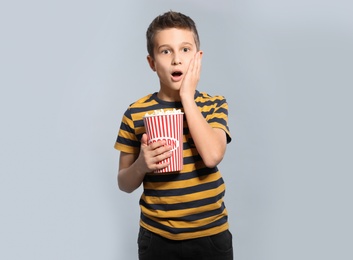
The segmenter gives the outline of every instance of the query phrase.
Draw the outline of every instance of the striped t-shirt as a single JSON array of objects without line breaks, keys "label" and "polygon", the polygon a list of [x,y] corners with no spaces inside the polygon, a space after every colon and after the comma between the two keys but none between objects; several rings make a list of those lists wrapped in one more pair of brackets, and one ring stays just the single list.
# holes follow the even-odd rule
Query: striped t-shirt
[{"label": "striped t-shirt", "polygon": [[[147,173],[143,181],[143,193],[140,199],[141,216],[140,225],[145,228],[164,237],[175,240],[181,240],[213,235],[228,229],[227,212],[223,199],[225,192],[225,185],[220,172],[217,167],[211,168],[206,167],[197,151],[184,116],[183,129],[183,169],[179,172],[161,174]],[[115,146],[119,150],[126,153],[139,153],[141,136],[146,132],[143,121],[143,116],[156,110],[180,109],[184,112],[181,102],[169,102],[161,100],[157,97],[157,93],[153,93],[140,99],[129,106],[123,117]],[[219,128],[225,131],[228,144],[231,140],[228,124],[228,106],[224,96],[211,96],[203,92],[195,91],[195,101],[206,121],[214,128]]]}]

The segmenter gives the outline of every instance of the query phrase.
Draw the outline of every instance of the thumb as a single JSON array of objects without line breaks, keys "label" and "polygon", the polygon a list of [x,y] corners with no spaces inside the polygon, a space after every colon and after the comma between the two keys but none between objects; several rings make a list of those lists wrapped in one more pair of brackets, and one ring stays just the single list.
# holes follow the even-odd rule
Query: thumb
[{"label": "thumb", "polygon": [[148,140],[147,135],[148,134],[144,133],[141,138],[141,145],[146,145],[147,147],[148,143]]}]

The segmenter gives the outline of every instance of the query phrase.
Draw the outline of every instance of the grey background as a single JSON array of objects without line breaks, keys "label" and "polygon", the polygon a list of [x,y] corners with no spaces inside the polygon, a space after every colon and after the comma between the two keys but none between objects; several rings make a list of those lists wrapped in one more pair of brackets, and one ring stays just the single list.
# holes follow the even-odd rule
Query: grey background
[{"label": "grey background", "polygon": [[145,30],[154,17],[170,9],[190,15],[197,23],[204,53],[202,74],[198,89],[226,96],[230,107],[229,122],[233,140],[220,167],[227,185],[226,202],[230,216],[230,226],[234,236],[235,259],[243,260],[338,259],[352,259],[352,165],[352,105],[353,33],[352,4],[347,0],[323,1],[313,0],[281,1],[277,0],[217,1],[102,1],[65,0],[35,1],[3,1],[0,5],[0,87],[1,134],[0,139],[0,259],[60,260],[65,259],[137,259],[137,237],[139,213],[138,201],[141,189],[129,195],[119,191],[116,184],[118,153],[113,148],[122,115],[128,105],[143,95],[158,90],[158,79],[146,63]]}]

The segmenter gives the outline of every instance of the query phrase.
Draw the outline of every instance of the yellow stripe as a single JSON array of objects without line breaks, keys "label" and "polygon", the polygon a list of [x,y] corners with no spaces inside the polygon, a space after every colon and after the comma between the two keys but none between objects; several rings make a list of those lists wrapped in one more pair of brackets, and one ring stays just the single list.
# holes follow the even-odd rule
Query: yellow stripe
[{"label": "yellow stripe", "polygon": [[135,134],[137,135],[141,134],[146,133],[146,130],[144,126],[140,126],[142,127],[136,127],[135,130]]},{"label": "yellow stripe", "polygon": [[183,150],[183,156],[184,158],[187,157],[198,155],[196,148],[191,148]]},{"label": "yellow stripe", "polygon": [[193,201],[212,197],[216,196],[222,192],[223,192],[225,188],[224,184],[223,184],[215,189],[208,190],[200,192],[183,195],[177,196],[160,197],[154,196],[146,196],[144,193],[141,197],[141,199],[145,201],[148,204],[173,204]]},{"label": "yellow stripe", "polygon": [[135,141],[137,141],[137,138],[136,140],[135,135],[131,135],[131,133],[127,131],[123,130],[122,129],[119,133],[119,137],[120,136],[127,139]]},{"label": "yellow stripe", "polygon": [[223,198],[214,203],[199,207],[186,209],[176,210],[162,211],[164,210],[152,210],[148,209],[141,205],[141,210],[144,215],[149,216],[147,217],[153,219],[157,222],[161,219],[180,217],[182,217],[197,214],[203,212],[211,211],[219,208],[222,206]]},{"label": "yellow stripe", "polygon": [[227,116],[222,112],[218,112],[220,113],[215,113],[208,115],[208,119],[219,118],[217,119],[222,119],[226,120],[227,118]]},{"label": "yellow stripe", "polygon": [[135,102],[131,107],[132,108],[144,108],[149,107],[153,105],[158,104],[154,99],[153,101],[153,99],[148,102],[145,102],[145,100],[147,100],[152,96],[150,95],[147,96]]},{"label": "yellow stripe", "polygon": [[[142,120],[145,115],[147,112],[150,113],[152,112],[149,111],[142,111],[144,112],[135,113],[132,115],[134,120]],[[152,111],[153,113],[153,110]]]},{"label": "yellow stripe", "polygon": [[129,126],[129,127],[133,128],[134,125],[133,120],[132,120],[125,116],[125,114],[124,114],[122,122],[123,122]]},{"label": "yellow stripe", "polygon": [[205,230],[194,232],[190,232],[177,234],[173,234],[163,230],[159,229],[156,228],[145,223],[141,220],[140,223],[141,226],[149,230],[154,233],[158,234],[169,239],[174,240],[181,240],[197,238],[201,237],[214,235],[224,231],[228,229],[229,228],[229,224],[228,222],[223,224],[223,225],[212,228]]},{"label": "yellow stripe", "polygon": [[215,172],[215,173],[202,176],[193,178],[191,179],[178,181],[162,182],[145,182],[144,185],[145,190],[146,189],[161,190],[167,190],[185,188],[195,186],[195,184],[204,184],[212,182],[217,180],[221,178],[221,176],[219,172]]},{"label": "yellow stripe", "polygon": [[161,219],[148,216],[148,218],[156,222],[168,227],[175,228],[195,228],[204,226],[217,221],[227,215],[227,213],[226,208],[222,213],[215,216],[211,216],[207,218],[202,219],[190,222],[188,221],[183,221],[173,220],[173,218],[171,218]]},{"label": "yellow stripe", "polygon": [[136,148],[126,145],[119,143],[115,143],[114,148],[123,152],[130,153],[137,153],[140,151],[138,150],[140,149]]}]

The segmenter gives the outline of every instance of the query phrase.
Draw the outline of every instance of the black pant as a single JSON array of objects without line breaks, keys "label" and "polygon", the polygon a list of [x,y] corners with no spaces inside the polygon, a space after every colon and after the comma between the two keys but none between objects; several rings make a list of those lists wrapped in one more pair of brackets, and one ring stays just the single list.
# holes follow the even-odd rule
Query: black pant
[{"label": "black pant", "polygon": [[233,258],[232,235],[229,230],[220,233],[212,236],[186,240],[171,240],[167,239],[140,227],[138,239],[138,252],[140,260],[232,260]]}]

